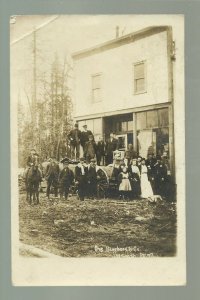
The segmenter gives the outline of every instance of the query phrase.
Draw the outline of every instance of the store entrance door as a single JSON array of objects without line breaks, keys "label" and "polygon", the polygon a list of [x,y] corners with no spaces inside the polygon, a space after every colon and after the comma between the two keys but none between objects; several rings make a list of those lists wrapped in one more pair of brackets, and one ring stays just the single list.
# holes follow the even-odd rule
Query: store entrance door
[{"label": "store entrance door", "polygon": [[127,148],[127,134],[122,134],[120,135],[116,135],[116,137],[118,140],[118,150],[123,151],[125,151]]}]

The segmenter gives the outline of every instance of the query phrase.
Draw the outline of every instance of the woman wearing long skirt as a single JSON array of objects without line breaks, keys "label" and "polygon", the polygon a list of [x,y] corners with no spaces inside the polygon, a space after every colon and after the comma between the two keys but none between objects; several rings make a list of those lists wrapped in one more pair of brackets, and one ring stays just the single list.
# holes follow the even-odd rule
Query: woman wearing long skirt
[{"label": "woman wearing long skirt", "polygon": [[130,167],[129,166],[130,181],[132,189],[132,199],[139,198],[141,194],[140,179],[140,171],[137,165],[137,161],[136,159],[132,159]]},{"label": "woman wearing long skirt", "polygon": [[141,175],[140,179],[141,183],[141,197],[144,198],[151,198],[153,196],[153,192],[150,181],[149,182],[148,175],[148,169],[146,165],[145,164],[145,159],[142,159],[141,164]]}]

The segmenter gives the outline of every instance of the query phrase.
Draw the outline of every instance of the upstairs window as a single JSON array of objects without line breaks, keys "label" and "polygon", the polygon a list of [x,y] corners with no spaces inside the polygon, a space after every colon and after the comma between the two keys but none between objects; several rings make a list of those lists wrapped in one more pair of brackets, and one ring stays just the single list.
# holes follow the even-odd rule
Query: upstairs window
[{"label": "upstairs window", "polygon": [[96,75],[92,75],[92,99],[93,103],[96,103],[101,101],[102,100],[101,97],[102,97],[101,92],[101,84],[102,78],[101,74],[94,74]]},{"label": "upstairs window", "polygon": [[133,73],[134,71],[134,93],[137,94],[146,92],[146,81],[145,66],[145,62],[141,62],[134,64],[133,69],[134,67]]}]

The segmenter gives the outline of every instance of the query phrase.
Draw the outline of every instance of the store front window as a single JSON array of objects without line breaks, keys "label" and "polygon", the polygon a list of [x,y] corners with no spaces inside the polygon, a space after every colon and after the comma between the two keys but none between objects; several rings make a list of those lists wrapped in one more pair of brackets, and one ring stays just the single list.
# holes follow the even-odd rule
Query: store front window
[{"label": "store front window", "polygon": [[137,146],[138,154],[143,157],[147,158],[148,154],[162,155],[164,154],[168,156],[170,155],[169,150],[169,131],[168,108],[159,109],[143,112],[137,113],[137,120],[136,124],[137,128]]}]

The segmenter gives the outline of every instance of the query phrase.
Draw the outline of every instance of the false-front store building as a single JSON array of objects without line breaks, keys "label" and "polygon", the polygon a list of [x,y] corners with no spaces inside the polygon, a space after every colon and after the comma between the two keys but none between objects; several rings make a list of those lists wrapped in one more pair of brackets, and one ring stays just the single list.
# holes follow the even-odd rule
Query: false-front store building
[{"label": "false-front store building", "polygon": [[149,27],[142,30],[119,37],[104,43],[85,50],[80,51],[73,54],[75,78],[74,88],[75,94],[75,118],[81,130],[84,124],[87,124],[88,128],[93,131],[96,141],[100,135],[106,140],[112,130],[116,135],[119,140],[120,148],[124,149],[131,143],[138,154],[146,158],[149,152],[161,156],[164,152],[168,154],[172,173],[174,172],[174,144],[173,91],[173,50],[172,31],[171,27],[163,26],[155,27]]}]

